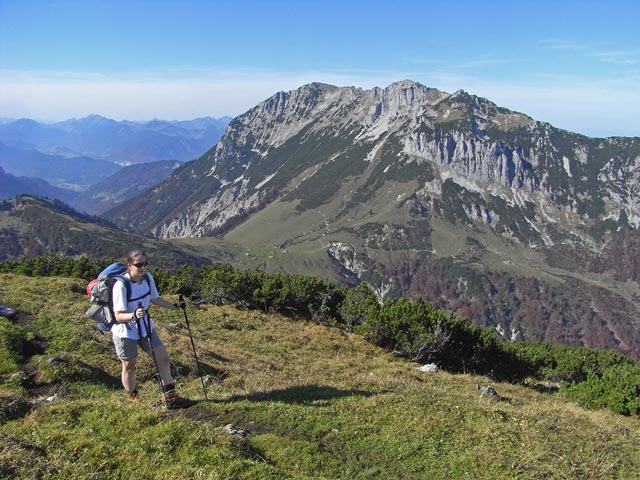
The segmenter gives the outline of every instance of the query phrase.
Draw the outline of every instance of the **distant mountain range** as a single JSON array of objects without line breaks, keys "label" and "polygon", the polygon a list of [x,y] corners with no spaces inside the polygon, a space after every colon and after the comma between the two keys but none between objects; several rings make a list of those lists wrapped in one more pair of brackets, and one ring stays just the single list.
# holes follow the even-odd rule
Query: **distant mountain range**
[{"label": "distant mountain range", "polygon": [[35,195],[55,199],[71,204],[77,196],[77,192],[56,187],[47,182],[41,178],[19,177],[6,173],[2,167],[0,167],[0,200],[4,200],[16,197],[23,194]]},{"label": "distant mountain range", "polygon": [[20,148],[0,143],[0,166],[8,173],[18,176],[23,176],[42,179],[55,186],[69,190],[79,191],[86,188],[96,182],[106,178],[123,167],[107,160],[99,160],[86,156],[80,156],[68,157],[44,153],[37,150]]},{"label": "distant mountain range", "polygon": [[[369,90],[314,83],[289,92],[280,92],[230,122],[222,138],[208,152],[174,170],[169,179],[104,213],[103,217],[124,230],[189,249],[214,262],[222,259],[238,267],[318,275],[344,284],[369,283],[381,299],[404,295],[421,297],[482,327],[492,326],[506,338],[613,349],[632,356],[640,356],[640,138],[592,138],[562,130],[463,91],[447,93],[408,80]],[[10,228],[17,211],[15,206],[3,216],[5,238],[33,240],[38,228],[31,227],[28,238]],[[66,235],[62,244],[68,251],[74,240]]]},{"label": "distant mountain range", "polygon": [[217,142],[231,118],[226,117],[216,119],[208,117],[187,121],[169,121],[155,120],[146,122],[117,121],[96,115],[91,115],[84,118],[67,120],[62,122],[47,124],[28,119],[22,119],[0,125],[0,143],[14,148],[64,157],[72,157],[85,156],[122,165],[143,163],[164,160],[188,161],[196,158],[209,149]]},{"label": "distant mountain range", "polygon": [[182,162],[166,160],[150,163],[132,165],[124,167],[109,177],[95,184],[89,189],[80,193],[68,203],[75,209],[80,212],[94,214],[101,214],[119,205],[166,180],[171,176],[175,169],[182,165]]},{"label": "distant mountain range", "polygon": [[[196,158],[213,146],[220,138],[230,118],[201,118],[189,121],[163,121],[157,120],[141,123],[126,121],[116,121],[95,115],[51,124],[46,124],[27,119],[11,121],[4,119],[0,126],[0,165],[8,175],[44,180],[50,185],[40,182],[29,187],[19,188],[20,183],[15,183],[11,188],[0,185],[0,199],[12,198],[16,192],[48,196],[68,202],[76,196],[69,191],[82,192],[99,183],[99,187],[81,195],[79,203],[71,204],[89,213],[97,213],[116,205],[118,200],[128,198],[125,194],[136,193],[167,178],[172,170],[166,166]],[[113,184],[107,179],[125,166],[147,164],[145,172],[138,170],[136,174],[138,186],[130,189],[122,185],[123,175],[116,177]],[[113,194],[113,201],[84,203],[87,198],[106,198]],[[65,190],[55,190],[51,185]],[[155,165],[156,162],[170,162]]]}]

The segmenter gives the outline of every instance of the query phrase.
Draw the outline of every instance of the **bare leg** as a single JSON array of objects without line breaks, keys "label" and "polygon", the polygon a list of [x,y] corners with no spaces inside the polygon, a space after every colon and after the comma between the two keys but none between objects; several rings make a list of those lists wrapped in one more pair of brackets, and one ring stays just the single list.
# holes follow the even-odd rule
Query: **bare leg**
[{"label": "bare leg", "polygon": [[121,360],[122,366],[121,378],[123,386],[127,392],[132,393],[136,388],[136,379],[135,375],[136,365],[136,360],[134,357],[133,359]]},{"label": "bare leg", "polygon": [[153,352],[156,361],[163,386],[173,384],[173,380],[171,375],[170,364],[170,358],[164,346],[154,348]]}]

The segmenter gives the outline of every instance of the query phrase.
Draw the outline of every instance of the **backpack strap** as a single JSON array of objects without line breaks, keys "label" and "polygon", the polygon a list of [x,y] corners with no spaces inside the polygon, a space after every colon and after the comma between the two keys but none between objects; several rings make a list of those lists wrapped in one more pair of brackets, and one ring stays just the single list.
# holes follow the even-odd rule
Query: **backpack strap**
[{"label": "backpack strap", "polygon": [[147,287],[149,287],[149,290],[145,294],[135,298],[131,298],[131,282],[128,278],[124,277],[127,281],[127,301],[130,302],[134,302],[138,300],[141,300],[146,297],[150,295],[151,295],[151,282],[149,279],[149,274],[145,273],[143,279],[144,277],[145,282],[147,282]]},{"label": "backpack strap", "polygon": [[[108,307],[111,313],[114,320],[113,323],[110,324],[109,329],[116,323],[115,316],[115,311],[113,305],[113,299],[111,293],[113,287],[115,283],[119,281],[123,283],[126,289],[127,298],[129,298],[131,294],[131,284],[128,278],[124,277],[124,275],[115,275],[110,278],[109,283],[109,298]],[[125,322],[126,329],[131,331],[131,327]]]},{"label": "backpack strap", "polygon": [[121,276],[125,284],[126,289],[127,293],[127,302],[137,301],[143,299],[151,294],[151,290],[150,281],[148,273],[144,273],[144,277],[143,278],[146,282],[148,287],[148,291],[143,295],[135,298],[131,298],[132,295],[131,282],[127,277]]}]

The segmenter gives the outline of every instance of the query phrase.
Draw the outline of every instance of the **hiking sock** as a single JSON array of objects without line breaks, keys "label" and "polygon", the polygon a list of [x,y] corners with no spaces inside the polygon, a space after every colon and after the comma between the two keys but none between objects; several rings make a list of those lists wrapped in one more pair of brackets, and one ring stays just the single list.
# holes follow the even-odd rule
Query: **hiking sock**
[{"label": "hiking sock", "polygon": [[165,393],[175,390],[175,384],[171,383],[169,384],[163,385],[162,388],[163,393]]},{"label": "hiking sock", "polygon": [[176,399],[177,395],[174,384],[168,384],[162,386],[163,393],[162,396],[163,403],[169,408],[174,404]]}]

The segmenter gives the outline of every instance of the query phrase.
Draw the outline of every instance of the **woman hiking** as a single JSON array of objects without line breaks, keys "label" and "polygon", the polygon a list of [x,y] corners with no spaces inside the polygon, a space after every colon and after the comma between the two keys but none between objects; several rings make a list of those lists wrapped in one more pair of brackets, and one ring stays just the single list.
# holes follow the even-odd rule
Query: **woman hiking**
[{"label": "woman hiking", "polygon": [[159,374],[162,388],[162,401],[167,409],[186,408],[192,404],[191,400],[178,396],[176,392],[170,369],[170,357],[155,329],[147,310],[150,304],[170,309],[177,309],[181,306],[171,303],[159,295],[152,275],[146,269],[148,262],[145,252],[141,250],[132,250],[127,256],[127,272],[123,276],[130,281],[130,292],[128,292],[125,284],[119,281],[114,283],[112,294],[116,323],[111,330],[116,352],[122,364],[121,380],[130,400],[134,401],[138,399],[138,391],[136,387],[136,363],[139,347],[153,358]]}]

